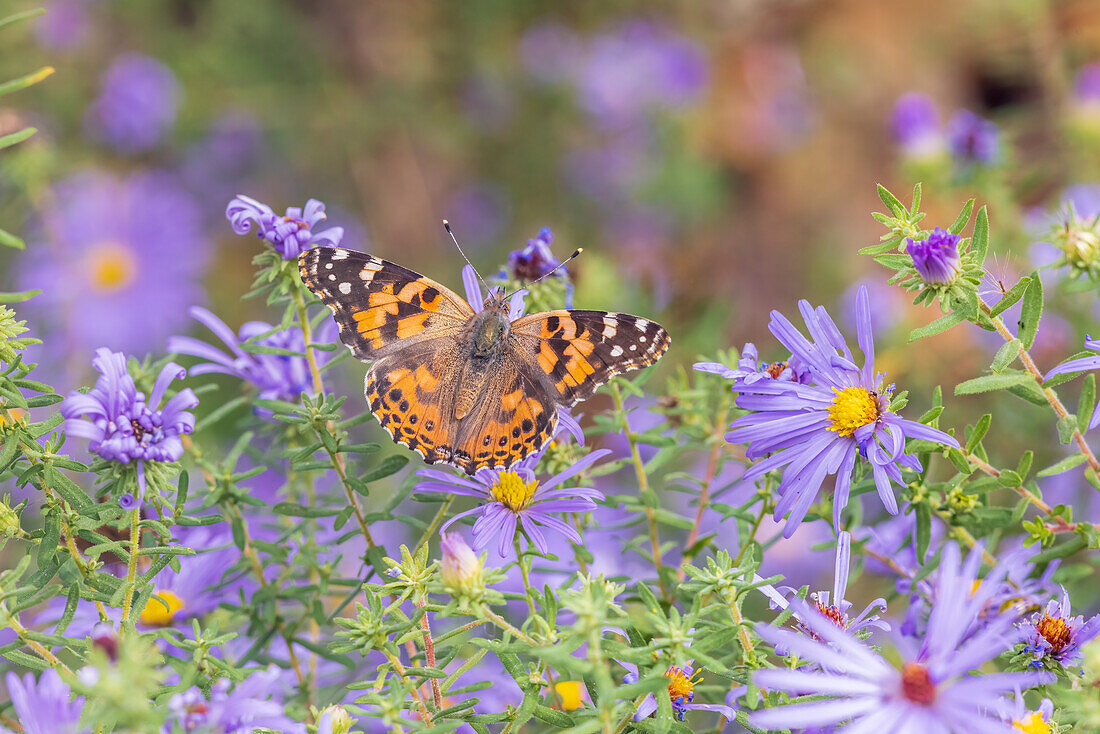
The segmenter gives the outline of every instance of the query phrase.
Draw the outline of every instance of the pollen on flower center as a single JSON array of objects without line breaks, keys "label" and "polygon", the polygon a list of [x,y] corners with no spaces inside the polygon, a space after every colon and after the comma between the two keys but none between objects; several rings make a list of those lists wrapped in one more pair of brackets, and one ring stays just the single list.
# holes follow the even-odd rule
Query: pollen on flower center
[{"label": "pollen on flower center", "polygon": [[177,595],[169,590],[158,591],[149,599],[140,616],[140,621],[143,625],[162,627],[170,625],[173,621],[176,615],[184,606],[183,600]]},{"label": "pollen on flower center", "polygon": [[928,670],[922,665],[910,662],[903,665],[901,686],[904,697],[912,702],[924,705],[930,705],[935,701],[936,695],[935,685],[931,680]]},{"label": "pollen on flower center", "polygon": [[817,608],[820,613],[839,627],[843,629],[847,628],[847,616],[836,606],[827,606],[821,602],[817,602]]},{"label": "pollen on flower center", "polygon": [[91,275],[91,285],[97,291],[107,293],[120,290],[130,284],[135,278],[137,269],[134,255],[130,249],[117,243],[111,242],[106,242],[94,246],[88,254],[89,264],[88,271]]},{"label": "pollen on flower center", "polygon": [[869,390],[859,387],[849,387],[842,390],[834,390],[836,395],[828,409],[830,420],[829,429],[845,437],[852,437],[858,428],[877,421],[880,415],[877,397]]},{"label": "pollen on flower center", "polygon": [[1051,617],[1045,614],[1036,624],[1036,631],[1050,644],[1052,653],[1058,653],[1072,641],[1072,630],[1061,617]]},{"label": "pollen on flower center", "polygon": [[502,472],[496,484],[494,484],[491,491],[495,500],[503,504],[514,512],[519,513],[530,505],[538,485],[537,481],[526,482],[515,472]]},{"label": "pollen on flower center", "polygon": [[1024,717],[1013,722],[1014,728],[1028,734],[1051,734],[1052,730],[1050,724],[1044,720],[1041,714],[1037,712],[1030,712]]},{"label": "pollen on flower center", "polygon": [[670,666],[665,675],[669,679],[668,688],[670,698],[674,704],[686,702],[690,702],[693,698],[696,681],[693,674],[690,678],[683,668],[676,666]]}]

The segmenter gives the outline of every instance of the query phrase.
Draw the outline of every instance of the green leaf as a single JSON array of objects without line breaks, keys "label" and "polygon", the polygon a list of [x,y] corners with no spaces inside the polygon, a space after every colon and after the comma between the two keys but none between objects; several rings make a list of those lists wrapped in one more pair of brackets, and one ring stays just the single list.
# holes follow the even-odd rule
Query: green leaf
[{"label": "green leaf", "polygon": [[367,484],[392,475],[396,473],[406,466],[409,460],[408,456],[395,454],[387,457],[369,469],[357,479],[366,484]]},{"label": "green leaf", "polygon": [[41,289],[32,289],[20,292],[0,292],[0,303],[10,303],[26,301],[42,293]]},{"label": "green leaf", "polygon": [[1022,455],[1017,467],[1016,471],[1022,478],[1026,478],[1031,468],[1034,456],[1034,451],[1028,450]]},{"label": "green leaf", "polygon": [[992,419],[992,415],[987,413],[977,422],[966,441],[965,449],[967,453],[973,453],[975,448],[978,446],[990,427]]},{"label": "green leaf", "polygon": [[574,722],[570,716],[561,711],[556,710],[540,704],[535,706],[534,713],[535,718],[543,722],[561,729],[573,726]]},{"label": "green leaf", "polygon": [[975,394],[1005,389],[1011,387],[1025,384],[1029,381],[1033,383],[1034,379],[1030,374],[1020,371],[1014,371],[1009,373],[986,375],[966,381],[957,385],[954,392],[956,396]]},{"label": "green leaf", "polygon": [[1022,478],[1016,471],[1009,469],[1004,469],[998,479],[998,480],[1003,487],[1018,487],[1022,482]]},{"label": "green leaf", "polygon": [[1001,372],[1009,366],[1018,356],[1021,343],[1017,337],[1003,344],[997,352],[990,366],[991,371],[995,373]]},{"label": "green leaf", "polygon": [[1091,372],[1085,379],[1079,399],[1077,411],[1077,424],[1078,430],[1084,433],[1087,429],[1095,408],[1096,400],[1096,394],[1095,375]]},{"label": "green leaf", "polygon": [[1069,470],[1079,465],[1085,461],[1087,457],[1083,454],[1079,453],[1075,453],[1037,472],[1037,477],[1046,477],[1059,474]]},{"label": "green leaf", "polygon": [[1031,349],[1038,331],[1043,307],[1043,292],[1042,283],[1036,272],[1031,277],[1031,282],[1025,291],[1023,298],[1017,336],[1021,341],[1026,349]]},{"label": "green leaf", "polygon": [[1048,403],[1042,391],[1035,382],[1032,380],[1022,384],[1008,388],[1008,392],[1035,405],[1047,407]]},{"label": "green leaf", "polygon": [[881,200],[894,217],[899,218],[904,218],[907,213],[906,207],[901,203],[899,199],[883,186],[880,183],[877,187],[878,193]]},{"label": "green leaf", "polygon": [[8,247],[21,250],[25,250],[25,244],[22,239],[0,228],[0,244]]},{"label": "green leaf", "polygon": [[274,506],[273,511],[277,514],[290,516],[314,518],[332,516],[339,514],[340,508],[327,508],[306,506],[288,502],[282,502]]},{"label": "green leaf", "polygon": [[1075,537],[1059,545],[1053,547],[1048,550],[1038,554],[1029,560],[1034,564],[1038,564],[1048,562],[1052,560],[1065,558],[1088,546],[1086,538],[1080,535],[1076,535]]},{"label": "green leaf", "polygon": [[34,135],[38,130],[33,127],[27,127],[14,133],[0,136],[0,149],[10,147],[24,141]]},{"label": "green leaf", "polygon": [[910,333],[907,341],[911,342],[941,333],[965,320],[965,315],[961,312],[955,311],[936,320],[925,326],[914,329]]},{"label": "green leaf", "polygon": [[45,79],[54,73],[54,68],[47,66],[16,79],[4,83],[0,83],[0,96],[24,89]]},{"label": "green leaf", "polygon": [[38,547],[37,564],[41,568],[50,564],[58,551],[58,546],[60,542],[61,524],[60,512],[56,508],[46,513],[44,520],[43,536]]},{"label": "green leaf", "polygon": [[1072,413],[1059,418],[1057,422],[1057,428],[1061,444],[1069,444],[1072,439],[1077,428],[1077,419]]},{"label": "green leaf", "polygon": [[32,19],[42,15],[47,11],[43,8],[36,8],[18,12],[0,19],[0,30],[8,26],[22,21]]},{"label": "green leaf", "polygon": [[916,529],[916,546],[917,558],[921,559],[925,558],[930,544],[931,530],[931,506],[926,502],[921,502],[914,505],[915,509]]},{"label": "green leaf", "polygon": [[989,240],[989,225],[987,208],[984,204],[979,210],[976,218],[971,241],[971,249],[979,265],[983,263],[987,255]]},{"label": "green leaf", "polygon": [[975,201],[974,199],[970,199],[966,203],[956,219],[948,229],[953,234],[960,234],[969,220],[972,213]]},{"label": "green leaf", "polygon": [[991,310],[991,315],[994,316],[998,315],[1013,305],[1019,300],[1030,283],[1031,277],[1024,277],[1005,293],[997,303]]}]

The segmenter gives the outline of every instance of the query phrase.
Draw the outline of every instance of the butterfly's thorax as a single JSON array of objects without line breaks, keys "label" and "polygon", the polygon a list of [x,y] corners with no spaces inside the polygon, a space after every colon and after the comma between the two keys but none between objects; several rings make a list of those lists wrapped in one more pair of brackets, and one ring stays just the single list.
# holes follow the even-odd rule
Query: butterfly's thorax
[{"label": "butterfly's thorax", "polygon": [[510,322],[507,312],[488,304],[486,309],[475,316],[470,323],[468,338],[465,345],[469,359],[462,371],[455,397],[454,415],[456,419],[461,419],[471,412],[488,379],[501,368],[504,360],[510,329]]}]

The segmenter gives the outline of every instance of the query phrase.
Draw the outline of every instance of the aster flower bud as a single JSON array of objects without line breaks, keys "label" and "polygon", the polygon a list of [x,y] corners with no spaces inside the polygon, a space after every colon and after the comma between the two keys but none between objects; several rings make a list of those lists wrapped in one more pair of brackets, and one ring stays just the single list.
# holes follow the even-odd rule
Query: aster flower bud
[{"label": "aster flower bud", "polygon": [[913,260],[913,266],[926,284],[934,286],[947,286],[954,283],[961,269],[961,260],[958,250],[959,236],[937,227],[926,239],[918,240],[908,239],[906,249]]},{"label": "aster flower bud", "polygon": [[10,505],[10,496],[5,495],[2,502],[0,500],[0,538],[17,537],[23,534],[20,524],[19,517]]},{"label": "aster flower bud", "polygon": [[465,589],[480,582],[482,564],[480,559],[465,541],[461,534],[452,532],[442,534],[441,545],[442,550],[441,575],[444,585],[457,589]]},{"label": "aster flower bud", "polygon": [[349,734],[355,722],[345,709],[341,706],[337,705],[333,705],[324,709],[318,720],[318,734]]},{"label": "aster flower bud", "polygon": [[1074,270],[1089,271],[1097,267],[1100,256],[1100,234],[1097,230],[1097,221],[1095,217],[1088,220],[1078,217],[1071,207],[1062,223],[1055,225],[1051,233],[1051,240],[1064,254],[1066,262]]}]

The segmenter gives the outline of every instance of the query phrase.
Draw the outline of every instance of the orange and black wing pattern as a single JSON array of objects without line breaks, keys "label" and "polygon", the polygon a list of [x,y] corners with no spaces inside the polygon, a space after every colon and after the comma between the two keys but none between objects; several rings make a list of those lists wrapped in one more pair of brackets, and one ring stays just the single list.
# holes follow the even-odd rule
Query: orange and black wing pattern
[{"label": "orange and black wing pattern", "polygon": [[359,360],[372,361],[424,340],[457,335],[474,314],[473,309],[453,291],[409,269],[367,254],[340,248],[317,247],[305,251],[298,257],[301,279],[332,311],[339,327],[341,340]]},{"label": "orange and black wing pattern", "polygon": [[511,333],[521,342],[520,350],[528,360],[532,360],[546,377],[560,404],[569,407],[590,397],[597,388],[617,375],[652,365],[666,352],[671,341],[667,331],[658,324],[648,319],[621,313],[591,310],[558,310],[523,316],[511,324]]}]

